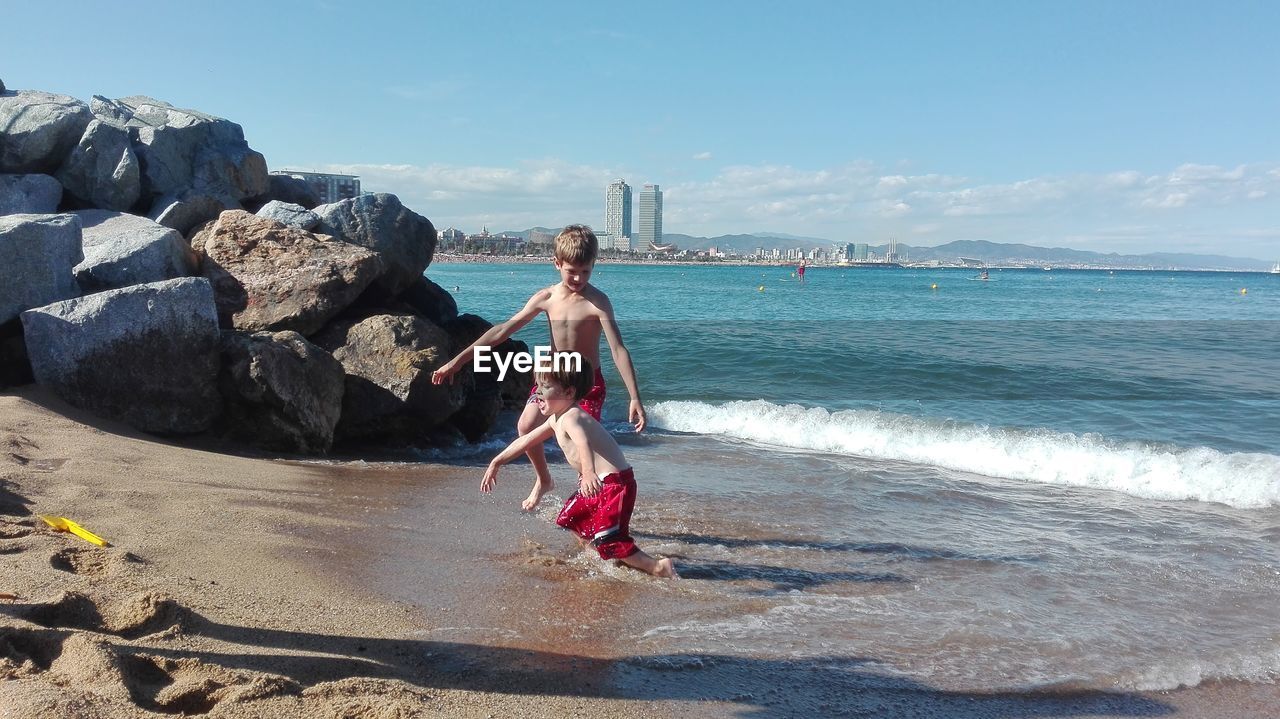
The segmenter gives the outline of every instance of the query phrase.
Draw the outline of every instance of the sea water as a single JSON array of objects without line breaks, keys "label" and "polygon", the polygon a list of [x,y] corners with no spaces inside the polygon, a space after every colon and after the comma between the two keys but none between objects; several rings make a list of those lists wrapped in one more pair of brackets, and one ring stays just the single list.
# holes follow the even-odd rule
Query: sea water
[{"label": "sea water", "polygon": [[[947,689],[986,691],[1046,687],[1164,689],[1216,680],[1273,681],[1280,669],[1280,337],[1280,276],[1243,273],[993,270],[987,282],[961,269],[811,268],[802,283],[789,268],[753,266],[637,266],[601,264],[591,281],[610,296],[640,380],[651,429],[637,436],[626,425],[626,393],[606,349],[601,349],[610,390],[604,416],[636,470],[641,493],[632,527],[648,552],[676,555],[685,579],[626,626],[628,651],[665,657],[715,654],[793,662],[852,657],[884,674]],[[461,310],[499,322],[557,277],[548,265],[447,265],[431,266],[427,276],[453,292]],[[502,425],[487,442],[430,457],[486,458],[512,436]],[[546,323],[538,320],[516,336],[532,344],[546,343]],[[629,573],[592,570],[591,581],[629,583]]]}]

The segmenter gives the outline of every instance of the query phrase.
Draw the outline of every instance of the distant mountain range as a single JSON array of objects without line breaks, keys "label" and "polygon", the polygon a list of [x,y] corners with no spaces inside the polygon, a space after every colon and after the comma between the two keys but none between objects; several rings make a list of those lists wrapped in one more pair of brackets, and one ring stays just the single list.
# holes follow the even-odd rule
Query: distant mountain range
[{"label": "distant mountain range", "polygon": [[[915,246],[898,243],[898,253],[913,262],[928,261],[955,262],[964,257],[995,265],[1006,264],[1089,265],[1122,268],[1190,269],[1253,271],[1268,271],[1272,266],[1272,262],[1251,258],[1183,253],[1120,254],[977,240],[957,240],[933,247]],[[726,253],[749,254],[757,249],[823,248],[828,249],[835,243],[819,238],[763,233],[723,235],[714,237],[702,237],[673,233],[664,233],[664,242],[675,242],[681,249],[705,250],[714,247]],[[538,227],[520,231],[509,231],[502,233],[527,239],[531,231],[558,232],[559,228]],[[887,250],[887,244],[869,246],[872,252],[883,256]]]}]

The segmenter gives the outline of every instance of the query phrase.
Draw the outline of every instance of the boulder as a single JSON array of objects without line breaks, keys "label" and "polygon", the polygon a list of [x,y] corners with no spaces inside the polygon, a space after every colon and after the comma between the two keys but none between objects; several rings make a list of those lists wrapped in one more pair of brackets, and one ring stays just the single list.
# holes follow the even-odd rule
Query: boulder
[{"label": "boulder", "polygon": [[47,214],[56,212],[62,197],[62,187],[54,177],[41,174],[2,174],[0,178],[0,215],[23,214]]},{"label": "boulder", "polygon": [[269,177],[269,189],[265,194],[243,200],[242,204],[245,209],[256,210],[273,200],[299,205],[307,209],[313,209],[321,204],[319,196],[307,181],[299,177],[286,174],[272,173]]},{"label": "boulder", "polygon": [[53,175],[79,141],[92,117],[89,107],[78,99],[68,96],[35,91],[20,91],[0,95],[0,173],[39,173]]},{"label": "boulder", "polygon": [[189,192],[177,194],[166,194],[155,199],[146,215],[158,224],[174,229],[184,235],[196,227],[217,218],[221,212],[231,209],[239,209],[238,205],[213,196]]},{"label": "boulder", "polygon": [[219,315],[224,327],[246,330],[293,330],[309,336],[352,303],[382,271],[383,265],[377,255],[367,249],[260,218],[240,209],[222,213],[217,220],[202,227],[192,238],[192,245],[200,257],[200,272],[212,282],[216,295]]},{"label": "boulder", "polygon": [[216,388],[219,334],[212,288],[204,278],[182,278],[103,292],[26,311],[22,315],[26,344],[37,383],[47,386],[68,403],[149,432],[161,434],[185,434],[206,430],[220,413],[221,401]]},{"label": "boulder", "polygon": [[[472,377],[465,405],[450,417],[449,423],[462,434],[468,442],[479,442],[493,426],[501,410],[506,409],[522,410],[527,403],[533,380],[531,372],[518,372],[510,366],[503,380],[499,381],[497,372],[479,373],[466,370]],[[494,348],[494,355],[508,355],[515,352],[528,352],[528,346],[522,341],[508,339]]]},{"label": "boulder", "polygon": [[56,173],[56,177],[69,194],[85,206],[110,210],[128,211],[138,202],[141,190],[140,164],[132,148],[129,133],[124,127],[110,122],[94,119],[87,126],[77,145]]},{"label": "boulder", "polygon": [[81,227],[79,218],[69,214],[48,215],[21,214],[0,216],[0,324],[13,320],[22,310],[76,297],[80,294],[72,268],[83,259],[81,248]]},{"label": "boulder", "polygon": [[95,95],[90,104],[91,112],[99,118],[128,128],[142,169],[142,191],[144,196],[188,193],[215,198],[230,206],[238,206],[239,200],[267,193],[269,182],[265,159],[245,142],[242,128],[236,123],[194,110],[182,109],[151,98],[138,96],[112,100]]},{"label": "boulder", "polygon": [[335,322],[315,337],[315,342],[330,352],[342,364],[346,374],[342,413],[337,429],[339,439],[379,438],[413,440],[442,425],[463,405],[469,388],[469,372],[460,374],[454,384],[432,385],[430,375],[452,356],[452,343],[445,331],[430,322],[411,315],[380,314],[357,321],[349,320]]},{"label": "boulder", "polygon": [[73,270],[83,293],[89,293],[194,275],[196,271],[196,257],[190,246],[178,232],[139,216],[106,210],[85,210],[72,213],[80,218],[83,229],[83,260]]},{"label": "boulder", "polygon": [[[528,398],[530,389],[534,382],[534,376],[532,371],[519,372],[511,365],[502,381],[497,383],[497,373],[484,373],[475,375],[478,388],[489,380],[497,384],[497,396],[501,409],[522,409]],[[476,315],[467,313],[460,315],[442,325],[454,342],[455,354],[471,344],[492,327],[492,323]],[[529,346],[521,341],[509,339],[494,347],[493,354],[498,355],[505,355],[516,352],[529,353]]]},{"label": "boulder", "polygon": [[305,230],[311,230],[319,224],[320,218],[313,212],[300,205],[273,200],[267,203],[255,212],[257,216],[273,220],[287,226]]},{"label": "boulder", "polygon": [[397,295],[416,281],[431,262],[437,238],[435,229],[429,220],[405,208],[394,194],[379,193],[364,195],[317,207],[314,212],[322,218],[318,231],[373,250],[381,256],[386,264],[385,273],[376,283],[392,295]]},{"label": "boulder", "polygon": [[293,331],[248,333],[228,331],[223,333],[221,345],[222,367],[219,376],[219,388],[225,402],[225,413],[221,425],[226,435],[253,445],[273,450],[307,454],[324,453],[330,449],[341,410],[344,387],[343,365],[326,352]]},{"label": "boulder", "polygon": [[438,325],[442,326],[458,317],[457,304],[451,294],[437,284],[425,277],[420,277],[401,293],[399,299],[411,307],[415,313]]}]

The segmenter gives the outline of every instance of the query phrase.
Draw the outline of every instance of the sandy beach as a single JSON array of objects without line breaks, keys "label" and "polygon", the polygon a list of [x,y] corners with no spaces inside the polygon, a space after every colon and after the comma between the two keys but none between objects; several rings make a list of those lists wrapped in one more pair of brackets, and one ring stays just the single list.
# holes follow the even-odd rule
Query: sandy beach
[{"label": "sandy beach", "polygon": [[[176,714],[216,717],[605,716],[921,716],[938,717],[1099,716],[1271,717],[1280,698],[1273,684],[1231,684],[1155,693],[1061,690],[1027,694],[986,694],[943,691],[862,671],[853,659],[788,663],[715,655],[637,656],[610,636],[616,607],[650,611],[684,596],[649,579],[621,575],[617,581],[579,583],[582,561],[544,517],[513,523],[507,504],[472,500],[475,467],[344,460],[320,463],[240,456],[209,447],[190,449],[87,416],[32,387],[0,398],[0,591],[17,597],[0,603],[0,717],[151,717]],[[106,549],[46,528],[35,514],[66,515],[108,540]],[[488,639],[469,642],[432,640],[435,629],[467,623],[499,627]],[[410,528],[417,538],[414,570],[395,577]],[[515,642],[503,641],[501,623],[546,629]],[[439,511],[403,515],[406,495],[422,496]],[[503,587],[543,587],[531,596]]]}]

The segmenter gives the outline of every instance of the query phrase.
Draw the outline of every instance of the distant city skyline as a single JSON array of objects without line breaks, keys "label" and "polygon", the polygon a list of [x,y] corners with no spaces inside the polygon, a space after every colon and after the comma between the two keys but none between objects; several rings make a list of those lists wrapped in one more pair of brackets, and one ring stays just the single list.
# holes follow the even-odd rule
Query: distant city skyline
[{"label": "distant city skyline", "polygon": [[[664,231],[701,236],[767,231],[843,241],[894,236],[909,244],[935,245],[966,239],[1132,253],[1159,251],[1233,254],[1280,261],[1280,93],[1274,92],[1280,3],[1245,0],[1229,3],[1143,0],[1052,3],[913,1],[792,6],[652,1],[641,14],[629,6],[492,3],[480,7],[388,1],[372,14],[325,2],[226,0],[216,13],[187,3],[156,4],[137,14],[92,2],[20,3],[6,9],[6,54],[2,78],[10,89],[39,89],[79,97],[144,95],[234,120],[274,171],[290,167],[359,176],[364,191],[390,192],[441,227],[504,227],[601,222],[600,189],[622,176],[634,187],[660,182],[666,201]],[[196,26],[222,43],[216,57],[190,52],[190,38],[174,29]],[[102,37],[146,37],[147,53],[100,52]],[[315,66],[316,42],[335,43],[354,61]]]}]

